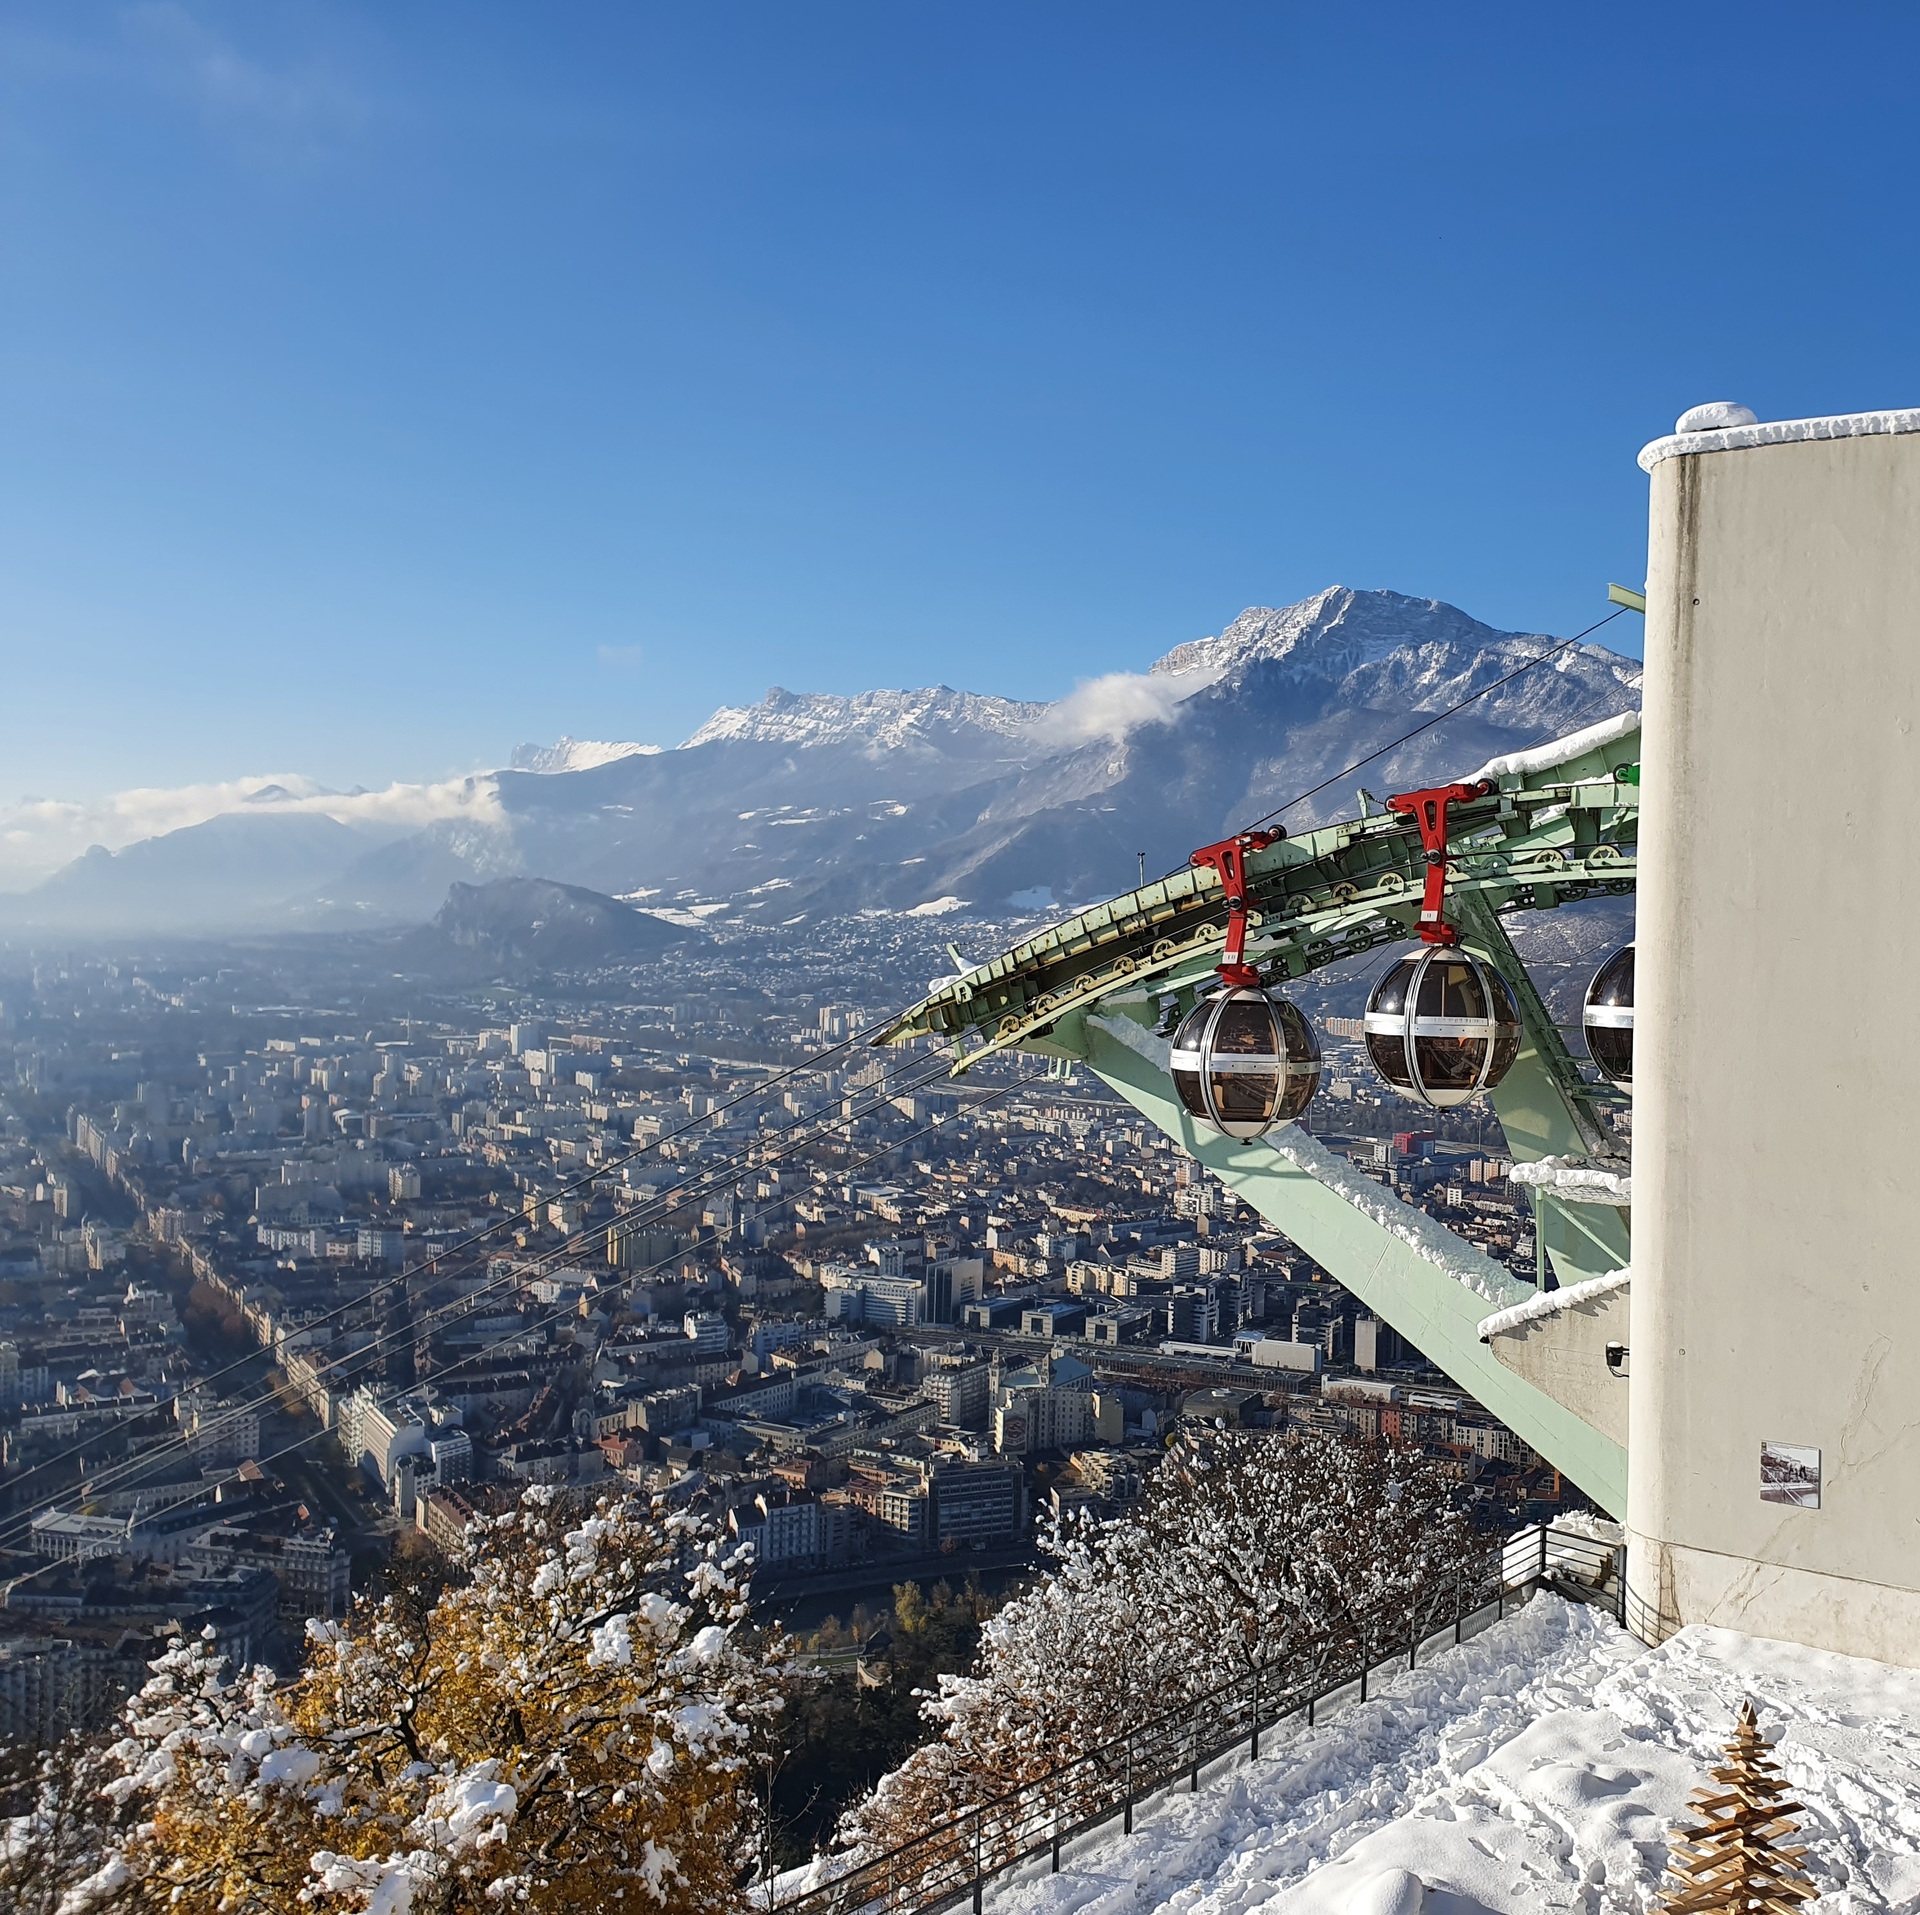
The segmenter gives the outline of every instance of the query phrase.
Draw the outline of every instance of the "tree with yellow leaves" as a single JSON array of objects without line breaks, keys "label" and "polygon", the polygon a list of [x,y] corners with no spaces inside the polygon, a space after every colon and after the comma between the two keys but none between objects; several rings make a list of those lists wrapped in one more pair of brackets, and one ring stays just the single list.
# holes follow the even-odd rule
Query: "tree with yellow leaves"
[{"label": "tree with yellow leaves", "polygon": [[568,1910],[713,1915],[742,1906],[741,1873],[755,1824],[747,1761],[752,1734],[779,1709],[778,1645],[745,1642],[744,1561],[707,1516],[637,1500],[607,1500],[587,1509],[535,1488],[510,1513],[482,1521],[470,1541],[466,1577],[432,1599],[401,1592],[361,1603],[344,1624],[312,1624],[306,1670],[284,1688],[264,1669],[230,1677],[205,1643],[178,1644],[129,1708],[109,1795],[138,1816],[133,1835],[67,1897],[68,1915],[125,1901],[187,1915],[494,1915]]},{"label": "tree with yellow leaves", "polygon": [[1674,1882],[1657,1906],[1668,1915],[1796,1915],[1797,1905],[1815,1899],[1817,1892],[1797,1866],[1806,1849],[1782,1841],[1796,1831],[1801,1804],[1782,1800],[1787,1788],[1769,1752],[1774,1745],[1761,1735],[1752,1700],[1742,1700],[1733,1738],[1724,1746],[1725,1764],[1710,1771],[1712,1786],[1695,1791],[1688,1806],[1699,1821],[1675,1832],[1667,1865]]}]

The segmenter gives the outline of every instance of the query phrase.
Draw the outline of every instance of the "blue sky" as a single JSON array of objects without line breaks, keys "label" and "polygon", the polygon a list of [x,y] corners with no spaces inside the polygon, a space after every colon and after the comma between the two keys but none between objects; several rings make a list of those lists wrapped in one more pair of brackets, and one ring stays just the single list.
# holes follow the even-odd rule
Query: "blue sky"
[{"label": "blue sky", "polygon": [[694,4],[19,0],[0,6],[0,645],[12,713],[0,800],[297,769],[339,785],[439,776],[562,732],[674,743],[714,706],[763,692],[935,682],[1041,698],[1335,581],[1438,595],[1502,626],[1572,632],[1643,567],[1645,482],[1632,457],[1688,403],[1727,396],[1772,417],[1918,403],[1913,227],[1920,16],[1908,7],[1587,7]]}]

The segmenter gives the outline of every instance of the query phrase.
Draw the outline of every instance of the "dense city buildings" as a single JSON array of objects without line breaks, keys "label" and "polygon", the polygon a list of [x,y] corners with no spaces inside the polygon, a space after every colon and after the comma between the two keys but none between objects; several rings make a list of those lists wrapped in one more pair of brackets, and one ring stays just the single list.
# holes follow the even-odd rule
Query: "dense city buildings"
[{"label": "dense city buildings", "polygon": [[[1470,1496],[1504,1509],[1561,1496],[1554,1472],[1103,1086],[1006,1058],[958,1079],[925,1048],[875,1052],[861,1039],[901,987],[944,961],[929,933],[858,918],[814,928],[802,942],[719,932],[637,968],[451,993],[316,943],[18,961],[0,1025],[0,1738],[107,1712],[165,1631],[208,1628],[244,1656],[286,1662],[310,1617],[334,1617],[402,1535],[454,1549],[474,1511],[528,1483],[588,1491],[612,1478],[721,1505],[769,1593],[1029,1561],[1043,1521],[1131,1501],[1182,1420],[1387,1434],[1447,1456]],[[1312,1128],[1367,1173],[1530,1275],[1533,1227],[1488,1117],[1465,1111],[1420,1125],[1371,1078],[1351,1021],[1323,1016],[1329,1080]]]}]

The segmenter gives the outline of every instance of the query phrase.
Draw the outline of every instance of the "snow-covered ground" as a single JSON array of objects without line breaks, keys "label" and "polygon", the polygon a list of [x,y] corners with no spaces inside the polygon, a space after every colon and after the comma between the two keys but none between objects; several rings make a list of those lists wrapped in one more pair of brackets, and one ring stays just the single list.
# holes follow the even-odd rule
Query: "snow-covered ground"
[{"label": "snow-covered ground", "polygon": [[1380,1679],[1372,1701],[1273,1745],[1190,1795],[1169,1795],[1137,1816],[1134,1836],[1092,1839],[1058,1877],[1033,1872],[988,1891],[991,1915],[1416,1915],[1528,1915],[1561,1910],[1597,1915],[1650,1908],[1663,1871],[1668,1830],[1729,1734],[1739,1698],[1752,1695],[1799,1803],[1818,1915],[1920,1915],[1920,1673],[1695,1627],[1650,1650],[1596,1611],[1542,1595],[1504,1622],[1415,1672]]}]

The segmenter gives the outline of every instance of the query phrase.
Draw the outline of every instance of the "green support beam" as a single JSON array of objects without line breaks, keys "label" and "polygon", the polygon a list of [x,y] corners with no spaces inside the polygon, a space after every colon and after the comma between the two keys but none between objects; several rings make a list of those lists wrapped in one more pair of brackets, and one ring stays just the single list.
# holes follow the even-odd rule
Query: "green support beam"
[{"label": "green support beam", "polygon": [[1046,1045],[1080,1060],[1415,1346],[1465,1391],[1616,1517],[1625,1510],[1626,1456],[1624,1449],[1498,1362],[1477,1334],[1481,1319],[1534,1293],[1501,1267],[1289,1124],[1252,1143],[1238,1143],[1193,1122],[1174,1096],[1164,1060],[1167,1044],[1117,1006],[1061,1022]]},{"label": "green support beam", "polygon": [[[1191,868],[1080,914],[945,984],[878,1036],[878,1044],[927,1035],[952,1043],[958,1072],[999,1050],[1027,1048],[1068,1012],[1147,986],[1187,997],[1211,971],[1224,938],[1224,899],[1216,873]],[[1638,728],[1603,735],[1547,770],[1507,773],[1482,797],[1456,803],[1450,812],[1449,898],[1481,900],[1492,914],[1545,909],[1595,896],[1629,894],[1636,883]],[[1284,839],[1248,855],[1249,959],[1278,984],[1411,936],[1416,925],[1427,859],[1415,825],[1401,814],[1376,813]]]},{"label": "green support beam", "polygon": [[[1510,1153],[1520,1162],[1553,1156],[1607,1160],[1624,1156],[1498,917],[1481,895],[1466,892],[1454,902],[1466,946],[1491,963],[1513,988],[1523,1027],[1522,1048],[1501,1084],[1490,1093]],[[1589,1206],[1577,1225],[1537,1188],[1531,1193],[1538,1239],[1558,1284],[1567,1286],[1624,1268],[1629,1260],[1630,1239],[1624,1213],[1608,1206]]]}]

